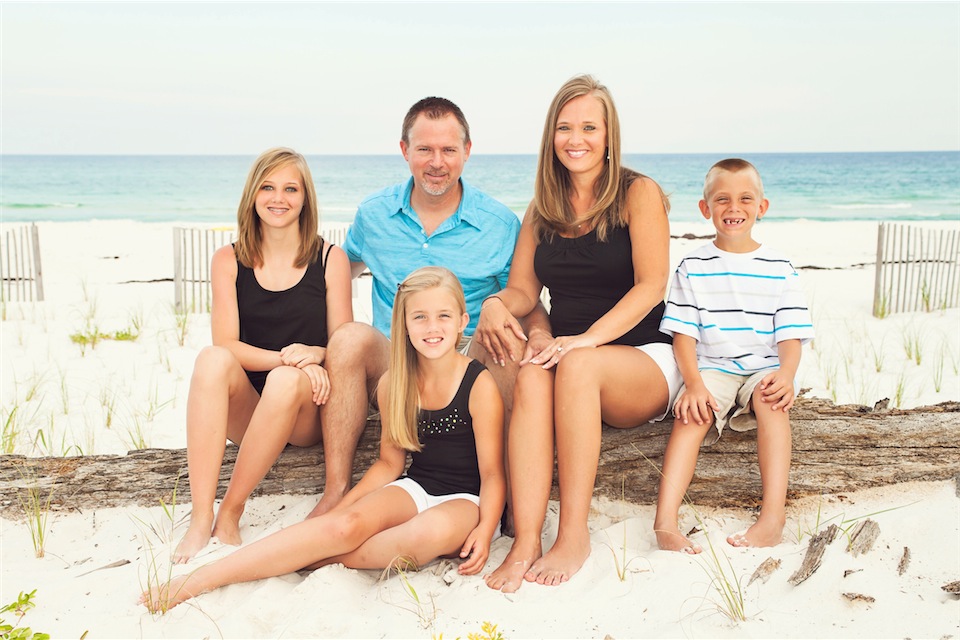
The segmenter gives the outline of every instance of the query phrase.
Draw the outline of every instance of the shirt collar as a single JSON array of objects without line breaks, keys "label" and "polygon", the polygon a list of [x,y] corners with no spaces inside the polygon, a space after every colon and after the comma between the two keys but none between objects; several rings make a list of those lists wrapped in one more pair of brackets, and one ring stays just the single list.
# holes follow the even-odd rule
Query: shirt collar
[{"label": "shirt collar", "polygon": [[[441,225],[441,228],[464,222],[476,228],[480,227],[479,215],[475,205],[477,191],[461,177],[460,182],[462,190],[460,205],[455,213]],[[412,175],[408,180],[402,192],[398,208],[392,215],[404,214],[419,224],[420,220],[411,205],[411,195],[415,184]]]}]

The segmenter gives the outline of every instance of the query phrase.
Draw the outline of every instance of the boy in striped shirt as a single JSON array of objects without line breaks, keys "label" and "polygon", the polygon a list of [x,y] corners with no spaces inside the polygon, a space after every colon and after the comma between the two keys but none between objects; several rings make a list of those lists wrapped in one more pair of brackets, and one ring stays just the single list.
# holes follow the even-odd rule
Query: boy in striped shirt
[{"label": "boy in striped shirt", "polygon": [[752,239],[752,226],[765,215],[768,205],[758,171],[751,163],[740,159],[726,159],[715,164],[706,175],[700,211],[716,228],[716,239],[685,257],[674,276],[660,330],[673,336],[674,353],[684,382],[674,406],[675,421],[665,453],[654,527],[660,549],[699,554],[701,547],[684,536],[678,526],[678,510],[693,475],[700,445],[716,442],[725,426],[741,431],[757,428],[758,453],[763,495],[759,518],[749,529],[726,538],[732,546],[773,546],[780,543],[785,520],[785,506],[791,451],[791,436],[788,412],[795,400],[794,380],[800,360],[802,344],[813,338],[813,328],[796,272],[787,258]]}]

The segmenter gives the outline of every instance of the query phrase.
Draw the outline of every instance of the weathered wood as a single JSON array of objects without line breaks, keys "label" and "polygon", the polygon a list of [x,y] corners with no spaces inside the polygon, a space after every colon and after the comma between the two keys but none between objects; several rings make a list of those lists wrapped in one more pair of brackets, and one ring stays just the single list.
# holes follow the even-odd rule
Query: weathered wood
[{"label": "weathered wood", "polygon": [[823,555],[827,546],[832,543],[839,531],[839,529],[834,523],[828,527],[812,537],[808,545],[808,549],[802,562],[800,567],[787,581],[796,586],[803,582],[819,569]]},{"label": "weathered wood", "polygon": [[[869,407],[835,406],[825,400],[801,398],[792,411],[793,453],[789,497],[835,493],[901,482],[943,480],[960,475],[960,403],[947,403],[908,411],[894,410],[873,412]],[[178,486],[178,504],[190,501],[185,450],[150,449],[130,452],[125,456],[95,456],[64,458],[28,458],[10,455],[0,456],[0,513],[13,517],[20,511],[16,496],[20,489],[35,483],[48,488],[54,483],[54,509],[84,509],[128,504],[155,505],[162,498],[169,503],[174,486]],[[642,504],[655,502],[663,453],[671,426],[669,422],[630,430],[604,429],[595,494]],[[761,493],[755,434],[727,431],[716,445],[702,449],[688,497],[695,505],[758,507]],[[306,448],[288,447],[253,494],[320,494],[325,473],[321,446]],[[372,464],[378,452],[379,424],[371,421],[364,433],[357,454],[355,481]],[[218,495],[222,496],[236,460],[237,448],[229,445],[222,468]]]},{"label": "weathered wood", "polygon": [[782,563],[780,559],[776,559],[772,557],[769,557],[759,565],[750,578],[747,584],[749,586],[758,579],[760,579],[762,583],[766,583],[773,572],[780,568]]},{"label": "weathered wood", "polygon": [[904,546],[903,554],[898,564],[897,570],[899,575],[903,575],[906,571],[909,565],[911,558],[911,553],[909,547]]},{"label": "weathered wood", "polygon": [[880,529],[878,523],[868,518],[856,525],[852,533],[846,550],[856,557],[862,553],[864,554],[870,551],[880,534]]}]

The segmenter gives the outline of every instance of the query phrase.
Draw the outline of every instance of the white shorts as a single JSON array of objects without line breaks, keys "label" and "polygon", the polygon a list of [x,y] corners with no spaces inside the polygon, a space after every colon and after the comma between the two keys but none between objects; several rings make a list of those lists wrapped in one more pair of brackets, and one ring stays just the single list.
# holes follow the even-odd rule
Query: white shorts
[{"label": "white shorts", "polygon": [[439,496],[434,496],[427,493],[418,482],[408,477],[403,477],[386,485],[388,486],[396,486],[406,491],[415,502],[418,512],[421,513],[426,510],[452,500],[459,499],[465,499],[470,501],[479,507],[479,496],[468,493],[458,493]]},{"label": "white shorts", "polygon": [[650,423],[659,422],[668,416],[671,412],[682,384],[683,380],[676,362],[672,345],[665,343],[650,343],[634,347],[653,359],[661,371],[667,383],[669,396],[666,411],[661,415],[650,420]]}]

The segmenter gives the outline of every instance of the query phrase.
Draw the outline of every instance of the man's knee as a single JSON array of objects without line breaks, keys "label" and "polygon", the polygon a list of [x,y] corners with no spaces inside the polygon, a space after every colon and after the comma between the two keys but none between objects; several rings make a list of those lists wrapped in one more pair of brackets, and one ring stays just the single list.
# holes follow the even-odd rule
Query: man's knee
[{"label": "man's knee", "polygon": [[340,326],[330,338],[327,348],[324,365],[328,370],[340,367],[353,369],[358,365],[365,365],[372,360],[376,360],[388,346],[388,341],[373,327],[364,323],[356,322],[350,322]]}]

